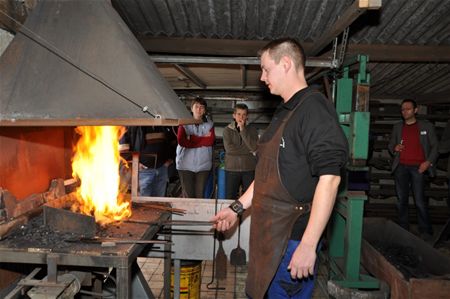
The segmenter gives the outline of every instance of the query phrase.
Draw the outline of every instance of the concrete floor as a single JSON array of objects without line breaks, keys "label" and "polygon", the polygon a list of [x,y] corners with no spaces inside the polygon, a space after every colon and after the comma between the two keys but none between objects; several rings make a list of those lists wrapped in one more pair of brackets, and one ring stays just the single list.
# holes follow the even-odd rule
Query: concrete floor
[{"label": "concrete floor", "polygon": [[[228,263],[226,279],[220,280],[214,280],[212,284],[212,261],[202,261],[200,299],[210,299],[214,298],[225,299],[239,299],[247,298],[245,295],[245,281],[247,273],[247,266],[240,266],[236,267]],[[139,257],[138,263],[150,287],[155,298],[164,298],[164,285],[163,281],[164,261],[162,258],[145,258]],[[328,279],[328,267],[325,255],[323,251],[320,255],[321,259],[313,297],[313,299],[320,299],[329,298],[327,287]],[[450,257],[450,243],[448,240],[444,246],[439,246],[438,251]],[[442,225],[435,225],[434,228],[435,233],[434,238],[438,237],[442,229]],[[412,225],[412,232],[418,234],[417,226]],[[210,289],[218,286],[226,288],[223,290],[218,290]]]},{"label": "concrete floor", "polygon": [[[202,266],[200,297],[202,299],[211,299],[215,298],[226,299],[242,299],[247,298],[245,295],[245,280],[247,273],[247,266],[235,266],[228,264],[226,279],[220,280],[214,280],[212,284],[212,261],[203,261]],[[164,298],[164,286],[163,281],[164,263],[162,258],[138,258],[138,263],[150,287],[155,298]],[[313,297],[315,299],[320,299],[329,298],[326,288],[327,286],[327,270],[325,266],[319,268],[318,277]],[[210,288],[221,287],[226,289],[223,290],[217,290]]]}]

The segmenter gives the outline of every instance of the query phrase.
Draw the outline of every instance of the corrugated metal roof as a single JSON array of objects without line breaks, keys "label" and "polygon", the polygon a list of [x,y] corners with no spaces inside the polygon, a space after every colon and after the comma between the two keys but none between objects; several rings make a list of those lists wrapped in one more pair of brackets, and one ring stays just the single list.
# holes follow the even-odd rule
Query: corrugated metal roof
[{"label": "corrugated metal roof", "polygon": [[[119,8],[132,30],[141,35],[155,36],[217,38],[224,39],[268,40],[284,36],[291,36],[305,42],[314,41],[328,28],[329,28],[353,1],[349,0],[311,0],[307,1],[287,0],[282,1],[272,0],[161,0],[113,0],[114,4]],[[352,27],[351,43],[383,44],[450,45],[449,27],[450,1],[446,0],[383,0],[381,9],[370,11],[358,19]]]},{"label": "corrugated metal roof", "polygon": [[[269,40],[286,36],[294,37],[304,43],[315,44],[336,22],[352,4],[352,0],[206,0],[111,0],[113,5],[129,27],[139,39],[160,37],[167,38],[225,40],[256,41]],[[350,27],[348,47],[365,45],[377,50],[379,45],[424,46],[433,46],[443,48],[450,46],[450,0],[383,0],[380,10],[369,10],[357,18]],[[391,62],[379,58],[369,64],[372,80],[371,97],[401,97],[410,96],[423,97],[436,94],[447,96],[450,94],[450,54],[442,58],[426,60],[422,59],[404,61],[398,60]],[[260,86],[253,70],[250,78],[243,85],[242,68],[237,66],[232,74],[228,65],[223,72],[224,78],[218,78],[221,74],[216,65],[212,70],[215,75],[209,77],[206,67],[184,66],[198,71],[197,78],[206,82],[206,89],[246,88],[250,86],[252,90]],[[171,70],[171,81],[173,88],[179,88],[188,85],[192,88],[202,89],[191,82],[186,84],[190,79],[176,70]],[[328,45],[320,54],[329,55],[332,46]],[[176,53],[177,49],[171,49],[171,54]],[[401,56],[397,50],[394,56]],[[230,83],[234,77],[235,83]],[[227,46],[232,48],[234,44]]]},{"label": "corrugated metal roof", "polygon": [[[302,0],[177,0],[112,0],[113,4],[137,37],[197,38],[243,40],[269,40],[285,36],[295,37],[301,42],[312,43],[318,40],[338,19],[353,2],[352,0]],[[350,26],[349,45],[405,45],[428,46],[450,46],[450,0],[383,0],[380,10],[369,10],[362,15]],[[450,93],[450,68],[449,61],[439,62],[384,62],[379,60],[369,65],[372,80],[371,93],[372,97],[402,97],[408,95]],[[208,88],[220,88],[209,81]],[[324,52],[331,50],[330,45]]]},{"label": "corrugated metal roof", "polygon": [[330,25],[335,21],[338,16],[352,1],[347,0],[303,1],[287,0],[283,1],[269,0],[184,0],[117,0],[113,2],[126,17],[127,22],[133,31],[142,35],[176,37],[192,37],[230,39],[267,40],[284,36],[291,36],[306,41],[316,38]]}]

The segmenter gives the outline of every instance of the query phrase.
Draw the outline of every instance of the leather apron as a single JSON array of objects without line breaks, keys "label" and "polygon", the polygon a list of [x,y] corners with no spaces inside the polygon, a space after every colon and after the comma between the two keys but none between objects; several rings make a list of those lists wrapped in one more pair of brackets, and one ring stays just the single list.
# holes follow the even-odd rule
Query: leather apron
[{"label": "leather apron", "polygon": [[303,101],[312,92],[306,92],[294,109],[289,112],[276,130],[272,138],[266,142],[258,144],[258,161],[255,172],[254,191],[252,202],[252,217],[250,231],[250,250],[248,273],[246,284],[246,292],[253,299],[262,299],[266,292],[276,272],[286,248],[293,227],[298,217],[310,211],[310,203],[300,203],[291,196],[281,181],[278,163],[279,149],[284,129],[290,118],[301,105]]}]

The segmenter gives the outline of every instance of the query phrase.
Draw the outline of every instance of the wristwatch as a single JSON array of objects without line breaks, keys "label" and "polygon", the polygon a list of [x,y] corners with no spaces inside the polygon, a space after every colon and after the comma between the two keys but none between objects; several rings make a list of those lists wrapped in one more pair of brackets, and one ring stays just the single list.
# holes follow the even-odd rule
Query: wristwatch
[{"label": "wristwatch", "polygon": [[230,204],[229,208],[233,211],[239,216],[241,216],[245,210],[242,203],[238,200],[237,200]]}]

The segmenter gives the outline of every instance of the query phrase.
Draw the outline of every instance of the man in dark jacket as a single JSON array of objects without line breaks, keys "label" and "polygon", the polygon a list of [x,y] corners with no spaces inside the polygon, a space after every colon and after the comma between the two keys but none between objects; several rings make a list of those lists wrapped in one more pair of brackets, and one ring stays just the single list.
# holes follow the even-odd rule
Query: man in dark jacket
[{"label": "man in dark jacket", "polygon": [[415,100],[405,99],[401,105],[402,121],[394,125],[388,147],[389,151],[393,156],[392,171],[394,175],[398,202],[399,223],[404,229],[409,229],[408,213],[409,199],[409,190],[412,188],[417,210],[419,231],[424,239],[430,240],[433,232],[430,219],[429,220],[428,205],[424,194],[425,174],[435,175],[435,171],[434,164],[438,156],[438,141],[435,132],[434,126],[429,122],[425,120],[416,120],[416,114],[418,110]]},{"label": "man in dark jacket", "polygon": [[[448,153],[450,152],[450,119],[447,123],[446,127],[442,136],[439,146],[439,152],[443,154]],[[447,205],[450,209],[450,155],[448,158],[447,174],[448,184],[448,190]]]}]

